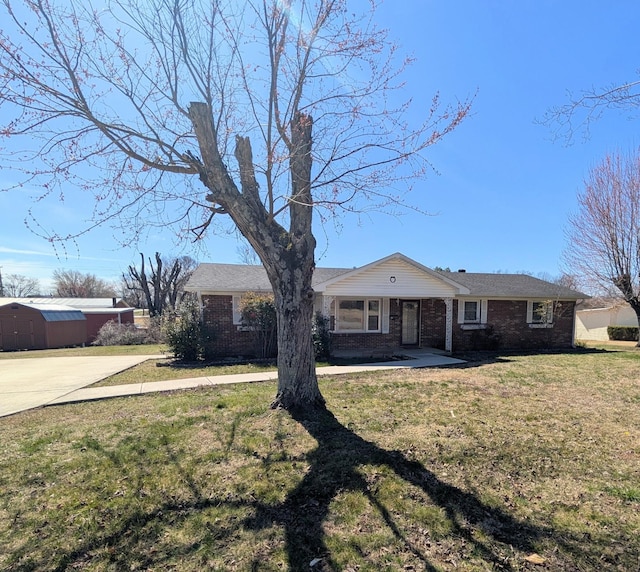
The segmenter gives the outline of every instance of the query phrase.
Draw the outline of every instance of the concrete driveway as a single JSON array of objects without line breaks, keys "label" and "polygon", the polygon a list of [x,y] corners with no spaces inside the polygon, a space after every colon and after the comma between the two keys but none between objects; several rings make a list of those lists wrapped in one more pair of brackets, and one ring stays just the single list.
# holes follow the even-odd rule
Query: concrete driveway
[{"label": "concrete driveway", "polygon": [[143,355],[139,356],[61,357],[32,358],[24,359],[0,359],[0,417],[48,404],[78,389],[85,387],[109,376],[134,366],[147,360],[164,356],[154,356]]}]

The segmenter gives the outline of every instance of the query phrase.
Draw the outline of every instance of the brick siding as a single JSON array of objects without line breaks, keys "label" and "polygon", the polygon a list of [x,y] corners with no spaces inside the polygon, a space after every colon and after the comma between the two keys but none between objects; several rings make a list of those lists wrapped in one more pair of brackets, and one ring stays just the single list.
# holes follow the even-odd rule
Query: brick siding
[{"label": "brick siding", "polygon": [[[562,302],[554,318],[552,327],[531,327],[527,322],[527,301],[506,301],[488,300],[487,328],[483,330],[463,330],[460,324],[456,324],[454,319],[453,340],[454,350],[485,349],[498,349],[531,349],[568,348],[572,346],[574,324],[573,319],[575,302]],[[454,301],[454,316],[457,316],[457,303]]]},{"label": "brick siding", "polygon": [[206,324],[212,327],[214,335],[211,352],[215,356],[225,357],[234,356],[242,356],[251,357],[255,355],[254,340],[252,332],[240,331],[238,325],[233,324],[233,300],[231,295],[203,295],[202,299],[203,307],[203,319]]},{"label": "brick siding", "polygon": [[[474,349],[498,349],[535,349],[571,347],[573,340],[573,328],[574,302],[563,302],[560,310],[554,318],[553,328],[531,328],[527,322],[527,301],[488,300],[487,328],[478,330],[465,330],[457,323],[458,301],[453,300],[453,351],[460,351]],[[213,345],[214,354],[220,356],[255,356],[252,333],[239,330],[238,326],[233,324],[233,313],[232,296],[202,296],[204,321],[213,327],[215,338]],[[331,333],[332,350],[338,351],[371,349],[374,354],[401,347],[402,335],[400,302],[392,298],[390,306],[389,333]],[[446,330],[446,308],[443,299],[422,299],[420,306],[420,346],[444,349]]]}]

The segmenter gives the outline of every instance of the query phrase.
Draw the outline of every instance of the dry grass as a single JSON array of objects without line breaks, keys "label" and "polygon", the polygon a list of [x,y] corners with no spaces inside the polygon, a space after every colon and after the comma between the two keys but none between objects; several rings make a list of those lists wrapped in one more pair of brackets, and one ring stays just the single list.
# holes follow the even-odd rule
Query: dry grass
[{"label": "dry grass", "polygon": [[335,377],[321,382],[331,413],[303,417],[266,409],[275,389],[273,384],[242,385],[47,408],[3,419],[0,425],[0,569],[7,570],[421,570],[639,570],[640,557],[640,354],[632,351],[504,357],[462,368],[413,370]]}]

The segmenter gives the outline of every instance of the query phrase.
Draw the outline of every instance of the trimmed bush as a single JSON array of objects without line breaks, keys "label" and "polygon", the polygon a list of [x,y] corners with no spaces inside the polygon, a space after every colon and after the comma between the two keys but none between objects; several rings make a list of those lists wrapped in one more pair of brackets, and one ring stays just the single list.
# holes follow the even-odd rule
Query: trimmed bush
[{"label": "trimmed bush", "polygon": [[607,329],[609,340],[620,341],[639,341],[639,328],[632,326],[609,326]]}]

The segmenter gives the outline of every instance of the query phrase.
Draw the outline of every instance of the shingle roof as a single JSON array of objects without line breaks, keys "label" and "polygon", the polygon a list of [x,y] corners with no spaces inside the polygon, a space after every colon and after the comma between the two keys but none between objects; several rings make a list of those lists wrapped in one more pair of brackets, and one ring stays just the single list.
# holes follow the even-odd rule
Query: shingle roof
[{"label": "shingle roof", "polygon": [[[454,272],[433,272],[445,278],[461,285],[470,290],[469,296],[487,298],[537,298],[575,300],[588,298],[587,295],[565,287],[523,274],[501,274]],[[191,276],[185,289],[189,291],[212,292],[221,292],[272,291],[266,272],[262,266],[252,265],[201,263]],[[313,282],[314,286],[353,271],[353,268],[323,268],[319,267],[314,270]]]},{"label": "shingle roof", "polygon": [[[190,277],[185,289],[189,291],[202,291],[221,292],[272,291],[265,269],[261,266],[255,265],[220,264],[216,263],[201,263]],[[337,268],[315,268],[312,284],[319,284],[353,269]]]},{"label": "shingle roof", "polygon": [[588,298],[587,295],[569,288],[524,274],[500,274],[456,272],[438,272],[442,275],[467,287],[470,291],[470,296],[489,298],[493,297],[504,298],[538,298],[561,299],[581,299]]}]

